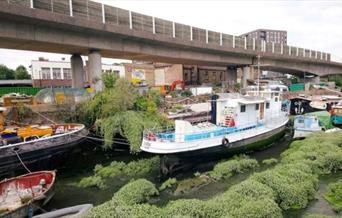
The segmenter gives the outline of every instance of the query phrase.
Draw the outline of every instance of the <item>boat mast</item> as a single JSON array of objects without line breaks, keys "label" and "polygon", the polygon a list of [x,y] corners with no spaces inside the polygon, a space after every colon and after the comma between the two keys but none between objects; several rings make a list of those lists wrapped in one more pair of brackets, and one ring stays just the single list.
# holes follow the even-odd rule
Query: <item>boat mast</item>
[{"label": "boat mast", "polygon": [[259,82],[260,74],[260,54],[258,54],[257,57],[257,94],[259,97],[260,93],[260,80]]}]

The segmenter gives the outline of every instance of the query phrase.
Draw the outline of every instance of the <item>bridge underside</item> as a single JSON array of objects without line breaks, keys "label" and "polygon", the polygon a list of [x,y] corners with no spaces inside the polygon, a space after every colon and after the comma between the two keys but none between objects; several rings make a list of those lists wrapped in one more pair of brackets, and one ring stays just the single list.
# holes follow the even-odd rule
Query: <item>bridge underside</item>
[{"label": "bridge underside", "polygon": [[[247,66],[256,64],[256,57],[258,53],[254,51],[248,51],[244,49],[230,48],[214,45],[203,44],[195,42],[185,42],[178,39],[155,35],[150,33],[126,29],[119,26],[115,26],[91,21],[86,19],[57,14],[52,14],[46,11],[29,9],[0,2],[0,48],[58,53],[87,55],[95,50],[99,52],[102,57],[128,59],[145,60],[159,62],[185,64],[211,65],[220,66]],[[322,76],[342,73],[342,64],[338,63],[284,56],[265,52],[261,52],[261,61],[262,69],[269,70],[297,75],[303,75],[303,73],[312,74]]]}]

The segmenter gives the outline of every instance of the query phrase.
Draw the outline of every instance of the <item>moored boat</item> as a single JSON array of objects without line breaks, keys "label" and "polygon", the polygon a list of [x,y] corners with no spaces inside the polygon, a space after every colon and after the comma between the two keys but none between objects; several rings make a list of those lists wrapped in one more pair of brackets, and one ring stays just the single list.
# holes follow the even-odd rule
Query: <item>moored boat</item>
[{"label": "moored boat", "polygon": [[332,129],[333,127],[331,121],[330,114],[326,111],[318,111],[320,112],[316,112],[308,113],[304,115],[299,115],[295,116],[294,121],[294,134],[293,138],[296,139],[304,138],[311,134],[316,132],[320,132]]},{"label": "moored boat", "polygon": [[241,149],[245,150],[250,149],[252,150],[269,144],[268,139],[283,133],[288,120],[288,113],[286,109],[282,107],[282,92],[269,89],[260,91],[251,91],[244,95],[236,93],[227,93],[219,94],[212,107],[212,123],[206,122],[193,125],[186,121],[180,120],[175,120],[175,128],[172,130],[145,130],[143,139],[141,149],[146,152],[158,154],[175,154],[180,157],[190,157],[203,154],[206,155]]},{"label": "moored boat", "polygon": [[55,171],[37,171],[39,172],[34,172],[13,178],[9,179],[2,180],[0,183],[0,217],[7,218],[19,218],[26,217],[33,213],[33,211],[46,204],[52,197],[54,193],[53,186],[54,186],[56,174]]},{"label": "moored boat", "polygon": [[80,205],[64,208],[49,212],[34,216],[32,217],[35,218],[55,218],[64,217],[73,218],[71,217],[77,218],[81,217],[87,214],[93,206],[92,204],[84,204]]},{"label": "moored boat", "polygon": [[43,170],[55,168],[66,156],[74,147],[84,140],[88,132],[83,124],[73,124],[57,124],[40,126],[34,125],[23,127],[11,127],[7,128],[0,133],[1,136],[0,141],[0,177],[13,174],[14,171],[22,171],[26,168],[33,170]]},{"label": "moored boat", "polygon": [[340,102],[336,105],[332,106],[331,113],[331,120],[334,125],[342,125],[342,102]]}]

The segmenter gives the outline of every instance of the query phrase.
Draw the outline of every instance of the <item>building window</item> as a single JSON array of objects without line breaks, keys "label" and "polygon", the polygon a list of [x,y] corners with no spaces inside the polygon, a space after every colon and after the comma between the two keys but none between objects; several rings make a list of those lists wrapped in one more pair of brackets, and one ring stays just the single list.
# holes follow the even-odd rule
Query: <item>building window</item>
[{"label": "building window", "polygon": [[266,102],[266,109],[269,109],[270,107],[270,103],[268,102]]},{"label": "building window", "polygon": [[120,75],[120,71],[118,70],[113,70],[113,74],[117,77],[121,76]]},{"label": "building window", "polygon": [[47,79],[47,80],[51,79],[51,72],[50,68],[41,68],[41,78],[43,79]]},{"label": "building window", "polygon": [[53,79],[58,79],[58,80],[62,79],[61,74],[61,68],[53,68]]},{"label": "building window", "polygon": [[63,68],[63,76],[64,80],[71,80],[71,69],[69,68]]},{"label": "building window", "polygon": [[256,104],[255,106],[255,110],[259,110],[259,104]]},{"label": "building window", "polygon": [[246,105],[241,105],[240,110],[241,114],[242,113],[246,111]]}]

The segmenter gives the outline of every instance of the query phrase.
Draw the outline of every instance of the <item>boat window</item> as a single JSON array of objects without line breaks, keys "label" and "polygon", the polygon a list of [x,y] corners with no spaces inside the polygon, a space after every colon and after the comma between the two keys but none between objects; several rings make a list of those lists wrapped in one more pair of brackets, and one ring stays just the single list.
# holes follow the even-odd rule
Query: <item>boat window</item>
[{"label": "boat window", "polygon": [[270,103],[268,102],[266,102],[266,109],[269,109],[270,107]]},{"label": "boat window", "polygon": [[259,104],[256,104],[255,106],[255,110],[259,110]]},{"label": "boat window", "polygon": [[246,105],[241,105],[240,110],[241,113],[246,111]]},{"label": "boat window", "polygon": [[278,97],[275,97],[275,102],[278,102]]}]

